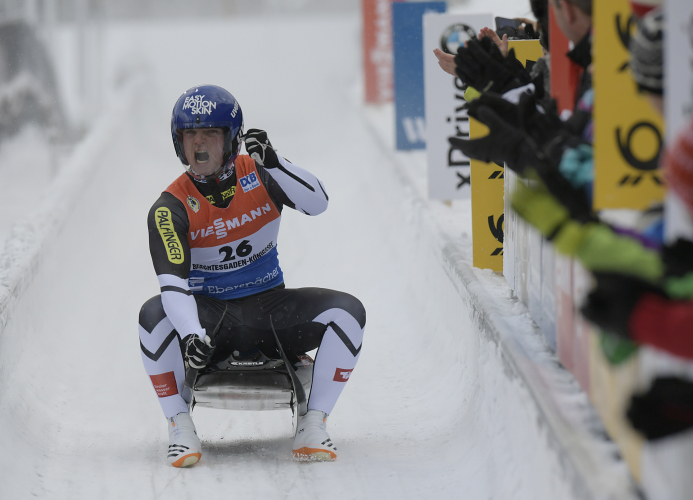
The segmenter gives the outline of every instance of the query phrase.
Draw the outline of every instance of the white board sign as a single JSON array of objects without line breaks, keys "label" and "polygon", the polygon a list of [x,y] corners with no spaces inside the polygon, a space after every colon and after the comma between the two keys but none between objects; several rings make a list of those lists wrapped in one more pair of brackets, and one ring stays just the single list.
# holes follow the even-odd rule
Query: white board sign
[{"label": "white board sign", "polygon": [[469,119],[467,113],[463,108],[465,104],[463,97],[464,89],[462,82],[441,69],[433,52],[436,47],[443,50],[445,45],[451,53],[456,53],[456,49],[472,36],[476,36],[482,27],[494,27],[492,14],[448,14],[426,13],[423,22],[425,104],[429,198],[444,200],[471,198],[471,169],[469,159],[458,150],[450,146],[447,138],[456,136],[468,138],[469,132]]},{"label": "white board sign", "polygon": [[[689,0],[668,0],[665,7],[664,67],[665,97],[665,110],[667,141],[670,145],[693,116],[693,2]],[[689,238],[693,237],[693,224],[682,202],[670,193],[665,200],[665,241],[670,242],[680,237]]]},{"label": "white board sign", "polygon": [[689,0],[668,0],[666,4],[665,17],[664,57],[665,107],[667,137],[670,142],[676,137],[693,112],[693,3]]}]

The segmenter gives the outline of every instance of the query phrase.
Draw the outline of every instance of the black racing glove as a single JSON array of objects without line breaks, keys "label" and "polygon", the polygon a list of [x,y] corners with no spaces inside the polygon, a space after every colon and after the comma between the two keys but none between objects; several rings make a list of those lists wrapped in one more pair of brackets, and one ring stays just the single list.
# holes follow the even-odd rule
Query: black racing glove
[{"label": "black racing glove", "polygon": [[455,57],[456,73],[462,81],[481,92],[493,92],[501,94],[523,85],[517,75],[517,67],[506,63],[505,59],[496,44],[489,37],[483,37],[481,41],[474,39],[469,40],[466,46],[460,47]]},{"label": "black racing glove", "polygon": [[265,168],[275,168],[279,166],[279,161],[276,153],[269,140],[265,131],[257,129],[249,129],[244,138],[247,151],[250,157],[254,159],[257,163]]},{"label": "black racing glove", "polygon": [[647,293],[665,296],[664,292],[658,287],[637,277],[618,273],[604,272],[597,272],[593,274],[596,279],[596,285],[590,293],[581,309],[583,316],[596,325],[607,332],[615,334],[626,338],[630,338],[628,324],[632,313],[637,303]]},{"label": "black racing glove", "polygon": [[185,343],[185,359],[190,367],[199,370],[205,367],[209,362],[216,346],[213,339],[207,335],[203,338],[202,338],[195,334],[191,334],[184,339]]},{"label": "black racing glove", "polygon": [[654,440],[672,435],[689,429],[693,427],[693,382],[674,377],[658,377],[653,383],[649,390],[643,394],[634,395],[631,400],[630,406],[627,412],[627,417],[635,429],[641,433],[649,440]]}]

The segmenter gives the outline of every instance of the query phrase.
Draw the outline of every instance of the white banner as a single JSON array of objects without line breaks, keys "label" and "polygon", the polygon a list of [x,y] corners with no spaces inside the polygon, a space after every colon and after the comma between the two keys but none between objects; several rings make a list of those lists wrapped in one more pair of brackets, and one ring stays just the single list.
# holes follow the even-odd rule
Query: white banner
[{"label": "white banner", "polygon": [[456,136],[469,138],[469,119],[467,113],[463,108],[465,104],[463,97],[464,89],[461,81],[445,72],[441,69],[433,52],[435,48],[455,53],[458,46],[462,45],[472,36],[476,36],[482,27],[494,27],[492,14],[448,14],[426,13],[423,20],[425,107],[429,190],[429,198],[445,200],[471,198],[471,169],[469,159],[458,150],[451,148],[447,138]]},{"label": "white banner", "polygon": [[[664,66],[665,98],[665,109],[667,141],[670,145],[693,115],[693,2],[689,0],[667,0],[665,8]],[[680,237],[693,238],[693,224],[682,202],[673,195],[668,194],[665,203],[665,240],[670,242]]]},{"label": "white banner", "polygon": [[665,8],[665,28],[664,47],[665,103],[666,126],[667,138],[670,143],[678,134],[693,112],[693,3],[689,0],[667,0]]}]

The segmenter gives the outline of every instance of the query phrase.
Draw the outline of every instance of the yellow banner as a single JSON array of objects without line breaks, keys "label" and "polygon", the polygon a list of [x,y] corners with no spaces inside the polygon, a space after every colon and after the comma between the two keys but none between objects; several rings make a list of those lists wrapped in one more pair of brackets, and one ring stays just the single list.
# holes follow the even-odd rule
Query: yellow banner
[{"label": "yellow banner", "polygon": [[657,169],[664,133],[663,119],[648,102],[646,97],[638,92],[629,67],[628,39],[635,33],[635,23],[627,0],[594,1],[593,16],[595,29],[593,42],[594,127],[595,178],[594,183],[594,208],[598,210],[612,208],[646,209],[654,203],[662,201],[664,193],[661,177]]},{"label": "yellow banner", "polygon": [[[476,160],[471,160],[471,173],[473,252],[473,263],[474,267],[490,269],[496,272],[502,272],[503,268],[504,195],[504,168],[492,163],[487,163]],[[514,48],[517,59],[526,65],[526,61],[535,61],[543,55],[540,44],[538,40],[509,41],[509,47]],[[488,134],[488,129],[481,123],[470,117],[470,139],[482,137]]]}]

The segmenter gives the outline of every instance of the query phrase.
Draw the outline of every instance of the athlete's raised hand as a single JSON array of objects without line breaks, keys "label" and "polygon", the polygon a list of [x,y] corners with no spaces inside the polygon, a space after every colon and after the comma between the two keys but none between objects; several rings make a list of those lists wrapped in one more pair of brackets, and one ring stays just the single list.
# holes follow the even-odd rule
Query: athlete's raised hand
[{"label": "athlete's raised hand", "polygon": [[266,168],[274,168],[279,166],[279,162],[275,151],[271,144],[265,131],[257,129],[249,129],[244,138],[247,151],[250,157],[254,159],[256,163]]}]

